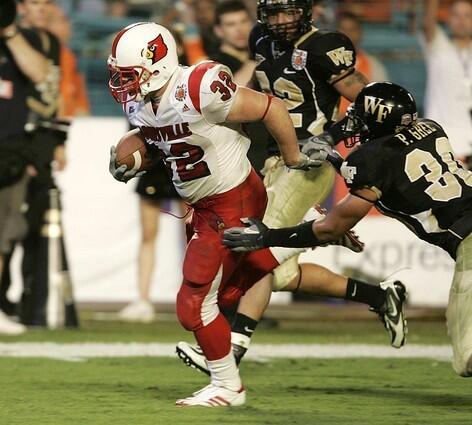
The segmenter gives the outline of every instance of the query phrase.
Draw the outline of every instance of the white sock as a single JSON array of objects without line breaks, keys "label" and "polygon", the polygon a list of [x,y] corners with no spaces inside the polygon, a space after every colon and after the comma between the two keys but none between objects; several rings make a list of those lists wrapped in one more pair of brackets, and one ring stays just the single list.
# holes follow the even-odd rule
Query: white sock
[{"label": "white sock", "polygon": [[211,361],[207,360],[207,364],[211,374],[211,383],[216,386],[226,388],[235,391],[240,391],[242,384],[238,368],[231,350],[226,356],[220,359]]},{"label": "white sock", "polygon": [[234,332],[231,332],[231,343],[234,344],[241,346],[247,349],[249,348],[251,340],[251,338],[243,334]]}]

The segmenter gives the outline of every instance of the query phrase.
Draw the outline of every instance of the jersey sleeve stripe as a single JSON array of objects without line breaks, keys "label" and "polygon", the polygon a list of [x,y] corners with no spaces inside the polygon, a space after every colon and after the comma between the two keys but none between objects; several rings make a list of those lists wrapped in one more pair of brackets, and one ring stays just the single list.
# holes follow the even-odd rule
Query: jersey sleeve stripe
[{"label": "jersey sleeve stripe", "polygon": [[200,97],[200,88],[203,77],[207,71],[217,65],[217,63],[212,61],[208,61],[197,65],[190,75],[188,80],[189,94],[194,107],[201,114]]}]

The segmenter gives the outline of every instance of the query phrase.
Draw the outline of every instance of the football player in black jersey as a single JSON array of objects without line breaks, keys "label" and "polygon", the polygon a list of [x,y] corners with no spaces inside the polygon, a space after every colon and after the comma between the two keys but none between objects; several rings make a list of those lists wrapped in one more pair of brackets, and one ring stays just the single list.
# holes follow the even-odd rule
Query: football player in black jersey
[{"label": "football player in black jersey", "polygon": [[251,233],[244,228],[231,229],[225,232],[225,243],[237,250],[251,250],[269,246],[308,247],[318,246],[336,238],[351,228],[375,206],[382,213],[400,220],[420,238],[447,251],[456,262],[446,317],[453,348],[453,368],[461,376],[472,376],[472,172],[465,169],[455,157],[446,134],[439,124],[429,119],[418,119],[415,102],[410,93],[400,86],[390,83],[371,83],[362,90],[347,115],[348,126],[351,132],[362,133],[360,146],[349,155],[339,168],[351,193],[333,208],[325,219],[316,223],[309,222],[290,228],[270,229],[260,222],[251,222]]},{"label": "football player in black jersey", "polygon": [[[258,0],[258,22],[251,32],[249,46],[256,65],[255,77],[262,90],[285,101],[301,144],[316,136],[320,139],[330,139],[334,136],[327,132],[337,120],[339,100],[341,95],[353,101],[366,84],[366,78],[355,70],[355,49],[348,37],[338,32],[319,30],[311,22],[312,0]],[[387,323],[391,301],[395,302],[401,311],[405,296],[405,287],[399,282],[382,282],[380,287],[346,278],[315,264],[298,264],[298,255],[294,255],[276,268],[273,273],[254,285],[241,300],[232,327],[233,352],[239,361],[249,345],[251,336],[268,304],[272,290],[301,291],[319,295],[344,298],[373,305],[375,297],[379,305],[372,308],[379,312],[382,320]],[[303,220],[312,220],[307,213],[313,205],[323,202],[332,189],[335,172],[330,164],[324,163],[318,168],[309,171],[287,170],[279,154],[276,143],[272,141],[269,145],[269,157],[266,161],[263,173],[268,196],[268,204],[263,221],[268,227],[279,228],[297,224]],[[183,342],[177,345],[177,353],[185,363],[207,372],[205,362],[198,349]],[[387,327],[390,333],[392,346],[401,347],[405,340],[406,324],[402,316],[395,327]],[[338,134],[341,126],[336,125]]]}]

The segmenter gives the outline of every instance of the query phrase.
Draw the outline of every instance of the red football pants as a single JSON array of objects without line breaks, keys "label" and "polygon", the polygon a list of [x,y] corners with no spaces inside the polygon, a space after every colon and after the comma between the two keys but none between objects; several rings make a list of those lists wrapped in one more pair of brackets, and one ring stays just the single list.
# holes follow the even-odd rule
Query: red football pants
[{"label": "red football pants", "polygon": [[268,249],[245,253],[235,253],[223,246],[221,240],[224,229],[242,225],[240,219],[244,217],[254,217],[262,219],[267,201],[264,185],[253,169],[247,179],[241,184],[228,192],[204,198],[193,205],[194,209],[191,224],[193,235],[188,243],[183,267],[183,282],[177,297],[177,313],[179,320],[184,328],[193,332],[207,359],[212,360],[220,359],[228,354],[231,348],[231,332],[229,324],[219,310],[219,306],[233,305],[254,284],[279,264]]}]

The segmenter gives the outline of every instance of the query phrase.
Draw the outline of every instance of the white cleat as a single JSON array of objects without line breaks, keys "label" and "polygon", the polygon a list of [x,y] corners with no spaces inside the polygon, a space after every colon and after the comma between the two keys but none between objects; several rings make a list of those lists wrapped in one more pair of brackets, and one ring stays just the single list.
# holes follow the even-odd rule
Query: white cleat
[{"label": "white cleat", "polygon": [[6,316],[0,309],[0,334],[9,335],[19,335],[25,333],[27,329],[24,325],[15,322],[8,318],[7,314]]},{"label": "white cleat", "polygon": [[201,348],[197,345],[193,345],[184,341],[179,341],[176,347],[176,352],[179,358],[188,366],[196,369],[210,376],[210,372],[206,360],[206,359]]},{"label": "white cleat", "polygon": [[129,304],[124,308],[118,312],[118,316],[120,320],[131,322],[136,322],[149,323],[153,321],[155,317],[154,308],[150,302],[140,300]]},{"label": "white cleat", "polygon": [[243,387],[238,391],[234,391],[223,387],[219,387],[211,384],[196,392],[190,397],[184,399],[180,399],[175,402],[177,406],[185,407],[192,406],[215,407],[242,406],[241,405],[245,404],[246,398],[246,392]]}]

